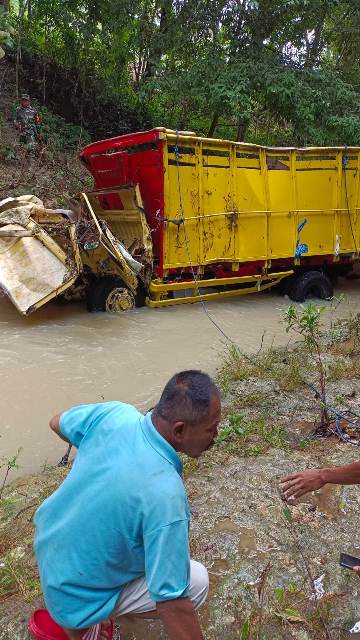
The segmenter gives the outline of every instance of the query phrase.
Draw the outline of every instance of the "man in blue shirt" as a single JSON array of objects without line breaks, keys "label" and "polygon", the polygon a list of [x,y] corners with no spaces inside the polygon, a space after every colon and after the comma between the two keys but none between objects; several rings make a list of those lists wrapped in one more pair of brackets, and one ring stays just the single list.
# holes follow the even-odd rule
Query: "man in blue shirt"
[{"label": "man in blue shirt", "polygon": [[187,498],[182,479],[182,465],[177,451],[196,458],[213,444],[220,419],[221,406],[219,390],[209,376],[199,371],[184,371],[174,376],[167,384],[154,411],[143,416],[132,406],[118,402],[76,406],[50,420],[50,427],[61,437],[79,449],[72,469],[62,485],[39,508],[35,517],[36,529],[35,548],[46,605],[51,615],[66,631],[70,640],[106,637],[106,620],[123,615],[135,615],[160,618],[172,640],[199,640],[203,638],[196,611],[206,598],[208,587],[207,571],[203,566],[190,559],[188,533],[190,517]]}]

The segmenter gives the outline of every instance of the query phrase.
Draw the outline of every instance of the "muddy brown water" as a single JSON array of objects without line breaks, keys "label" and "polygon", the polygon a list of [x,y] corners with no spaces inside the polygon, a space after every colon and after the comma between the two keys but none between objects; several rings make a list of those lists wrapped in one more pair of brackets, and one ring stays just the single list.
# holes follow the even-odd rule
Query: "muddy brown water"
[{"label": "muddy brown water", "polygon": [[[0,380],[1,384],[0,415],[0,456],[10,457],[22,446],[19,459],[20,469],[11,473],[25,475],[41,469],[42,465],[56,463],[64,453],[64,444],[49,431],[48,422],[51,416],[75,404],[113,400],[117,399],[135,404],[140,410],[146,410],[155,403],[166,380],[176,371],[186,368],[201,368],[214,374],[226,341],[205,315],[200,304],[154,310],[145,308],[118,315],[106,314],[88,314],[82,305],[53,303],[28,318],[22,318],[6,298],[0,298]],[[213,301],[206,306],[222,329],[246,351],[250,352],[258,350],[265,330],[264,345],[286,343],[288,337],[279,321],[282,310],[289,301],[273,294],[256,294],[224,301]],[[336,311],[337,316],[345,316],[360,311],[360,281],[343,282],[336,293],[345,293],[345,299]]]}]

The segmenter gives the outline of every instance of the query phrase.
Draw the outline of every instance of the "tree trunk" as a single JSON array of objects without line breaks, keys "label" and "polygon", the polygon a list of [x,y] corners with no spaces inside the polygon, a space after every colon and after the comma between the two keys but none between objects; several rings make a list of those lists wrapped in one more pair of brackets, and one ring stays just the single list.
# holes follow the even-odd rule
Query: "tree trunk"
[{"label": "tree trunk", "polygon": [[238,122],[237,133],[236,141],[239,142],[245,141],[244,140],[248,126],[248,122],[245,122],[240,118]]},{"label": "tree trunk", "polygon": [[159,27],[157,31],[153,33],[152,40],[150,43],[148,60],[145,68],[144,77],[147,79],[151,78],[155,76],[160,63],[164,48],[164,40],[168,31],[170,15],[172,10],[172,0],[162,0],[161,5]]},{"label": "tree trunk", "polygon": [[19,6],[18,23],[17,43],[16,60],[15,76],[16,92],[16,97],[19,98],[19,74],[21,58],[21,45],[23,22],[23,17],[26,10],[28,4],[28,0],[20,0]]},{"label": "tree trunk", "polygon": [[324,13],[321,19],[317,25],[314,32],[314,37],[312,43],[308,45],[307,50],[306,58],[304,66],[305,68],[312,69],[314,68],[318,60],[320,52],[321,40],[326,14]]},{"label": "tree trunk", "polygon": [[218,125],[219,115],[218,111],[215,111],[210,127],[208,131],[207,136],[209,138],[213,137],[217,126]]},{"label": "tree trunk", "polygon": [[32,17],[32,0],[28,0],[27,18],[28,22],[28,26],[30,29]]}]

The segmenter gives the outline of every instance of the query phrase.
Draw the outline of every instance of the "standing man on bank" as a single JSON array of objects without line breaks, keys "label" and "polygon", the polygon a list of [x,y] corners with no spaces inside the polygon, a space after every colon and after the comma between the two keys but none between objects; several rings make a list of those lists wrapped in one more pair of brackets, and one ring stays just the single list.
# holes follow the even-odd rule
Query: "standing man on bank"
[{"label": "standing man on bank", "polygon": [[34,151],[39,138],[41,125],[40,124],[40,118],[38,112],[31,106],[29,94],[22,94],[20,100],[20,106],[18,106],[16,110],[14,123],[16,128],[20,133],[20,141],[27,146],[27,148],[30,152]]},{"label": "standing man on bank", "polygon": [[171,640],[203,640],[196,609],[207,599],[208,577],[205,567],[190,559],[188,534],[190,518],[188,502],[182,479],[180,452],[196,459],[214,443],[221,415],[220,393],[212,379],[205,373],[189,370],[175,375],[166,385],[155,409],[144,417],[132,406],[118,402],[76,406],[52,419],[49,426],[61,437],[78,448],[78,453],[69,475],[55,493],[40,506],[35,516],[36,530],[35,548],[46,605],[51,615],[65,630],[70,640],[88,638],[106,638],[106,620],[126,615],[161,619]]}]

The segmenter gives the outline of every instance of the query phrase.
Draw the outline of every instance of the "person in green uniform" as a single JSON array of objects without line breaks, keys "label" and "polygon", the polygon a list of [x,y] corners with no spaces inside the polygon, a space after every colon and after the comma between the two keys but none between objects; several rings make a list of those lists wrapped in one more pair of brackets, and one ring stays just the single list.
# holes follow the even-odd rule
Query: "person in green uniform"
[{"label": "person in green uniform", "polygon": [[40,122],[40,118],[38,112],[31,106],[29,94],[21,94],[20,103],[16,110],[14,123],[16,128],[20,133],[20,142],[25,145],[30,152],[34,151],[39,139],[41,125]]}]

